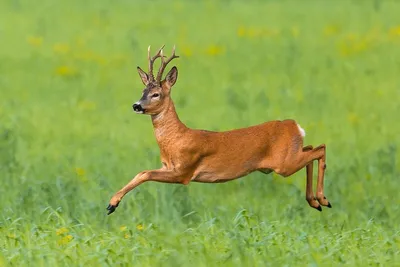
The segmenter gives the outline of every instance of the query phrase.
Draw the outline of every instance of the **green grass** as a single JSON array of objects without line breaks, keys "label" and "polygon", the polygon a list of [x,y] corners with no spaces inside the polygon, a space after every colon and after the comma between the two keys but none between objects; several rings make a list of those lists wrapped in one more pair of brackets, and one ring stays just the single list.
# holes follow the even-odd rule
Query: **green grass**
[{"label": "green grass", "polygon": [[[0,266],[373,266],[400,266],[400,199],[399,195],[400,159],[399,155],[400,65],[400,3],[395,1],[276,1],[54,1],[2,0],[0,6]],[[168,49],[177,44],[179,77],[172,94],[180,117],[189,127],[213,130],[228,130],[276,119],[294,118],[307,130],[306,144],[327,144],[327,167],[325,192],[333,207],[320,213],[310,208],[305,200],[305,169],[286,179],[274,175],[252,174],[247,177],[224,184],[191,184],[187,186],[155,183],[145,183],[127,195],[113,216],[106,216],[106,207],[111,196],[141,170],[160,168],[159,153],[149,117],[134,115],[130,106],[139,99],[143,87],[136,72],[136,65],[146,68],[146,49],[150,43],[154,49],[165,43]]]}]

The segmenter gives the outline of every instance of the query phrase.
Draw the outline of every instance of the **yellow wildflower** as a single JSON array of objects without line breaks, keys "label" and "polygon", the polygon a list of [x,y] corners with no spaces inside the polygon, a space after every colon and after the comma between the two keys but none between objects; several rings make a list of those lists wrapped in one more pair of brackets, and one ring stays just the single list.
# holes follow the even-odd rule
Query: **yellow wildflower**
[{"label": "yellow wildflower", "polygon": [[73,240],[73,236],[71,235],[67,235],[63,237],[59,240],[58,239],[58,244],[61,245],[65,245],[72,241]]},{"label": "yellow wildflower", "polygon": [[223,53],[224,53],[224,47],[219,46],[215,45],[211,45],[207,48],[206,53],[209,55],[214,56],[219,55]]},{"label": "yellow wildflower", "polygon": [[55,72],[56,72],[57,75],[67,77],[72,77],[77,75],[77,70],[71,67],[67,66],[64,65],[57,68]]},{"label": "yellow wildflower", "polygon": [[97,106],[95,102],[91,101],[83,100],[78,103],[78,108],[81,110],[95,110]]},{"label": "yellow wildflower", "polygon": [[136,227],[136,229],[140,231],[144,230],[144,226],[142,224],[138,224]]},{"label": "yellow wildflower", "polygon": [[75,169],[75,173],[79,176],[84,176],[86,172],[85,171],[83,168],[78,167],[76,168]]},{"label": "yellow wildflower", "polygon": [[190,48],[186,46],[187,47],[182,47],[182,52],[186,57],[190,57],[193,53],[191,49]]},{"label": "yellow wildflower", "polygon": [[129,233],[125,233],[124,236],[125,239],[128,239],[130,237]]},{"label": "yellow wildflower", "polygon": [[339,34],[340,30],[340,28],[338,26],[334,25],[329,25],[324,28],[324,34],[327,36],[333,36]]},{"label": "yellow wildflower", "polygon": [[244,37],[246,33],[246,31],[245,27],[241,26],[240,26],[237,31],[237,35],[240,37]]},{"label": "yellow wildflower", "polygon": [[354,52],[357,53],[364,51],[368,49],[368,45],[369,45],[367,41],[368,40],[361,40],[357,42],[352,46]]},{"label": "yellow wildflower", "polygon": [[[245,28],[244,26],[240,26],[237,30],[237,33],[238,37],[248,38],[250,39],[254,38],[258,38],[269,37],[269,38],[278,36],[281,32],[277,29],[262,28],[256,27],[251,27]],[[295,38],[299,33],[299,29],[297,27],[293,27],[292,30],[292,34]]]},{"label": "yellow wildflower", "polygon": [[86,171],[82,168],[77,167],[76,169],[75,167],[75,174],[78,176],[79,180],[83,182],[87,182],[88,180],[86,176]]},{"label": "yellow wildflower", "polygon": [[293,37],[298,37],[300,33],[300,31],[298,27],[297,26],[293,26],[295,27],[292,27],[291,32]]},{"label": "yellow wildflower", "polygon": [[37,47],[41,46],[43,42],[43,38],[42,37],[34,36],[31,36],[27,37],[27,42],[31,45]]},{"label": "yellow wildflower", "polygon": [[59,236],[65,234],[66,232],[67,234],[69,230],[65,227],[63,227],[61,228],[56,230],[56,234]]},{"label": "yellow wildflower", "polygon": [[372,42],[365,36],[361,36],[354,34],[348,34],[345,39],[341,40],[338,44],[338,48],[341,55],[345,56],[349,56],[358,54],[367,50],[371,47]]},{"label": "yellow wildflower", "polygon": [[354,125],[355,124],[357,124],[359,120],[359,118],[357,114],[353,112],[352,112],[348,114],[348,118],[347,116],[349,122]]},{"label": "yellow wildflower", "polygon": [[14,234],[8,234],[7,237],[12,239],[16,239],[16,235]]},{"label": "yellow wildflower", "polygon": [[400,36],[400,26],[396,26],[394,27],[393,27],[390,29],[389,34],[391,36]]},{"label": "yellow wildflower", "polygon": [[53,50],[55,53],[62,54],[67,54],[70,50],[70,48],[68,44],[67,44],[58,43],[53,46]]}]

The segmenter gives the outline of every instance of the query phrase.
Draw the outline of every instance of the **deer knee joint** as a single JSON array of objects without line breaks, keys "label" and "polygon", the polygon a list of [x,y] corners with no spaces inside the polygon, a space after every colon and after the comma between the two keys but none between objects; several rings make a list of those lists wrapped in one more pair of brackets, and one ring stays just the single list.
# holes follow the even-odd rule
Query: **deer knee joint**
[{"label": "deer knee joint", "polygon": [[324,144],[322,144],[320,145],[313,150],[317,150],[324,149],[325,150],[326,149],[326,145]]},{"label": "deer knee joint", "polygon": [[136,175],[137,179],[145,181],[147,180],[151,180],[151,173],[146,171],[144,171],[140,172],[137,176]]},{"label": "deer knee joint", "polygon": [[303,149],[303,152],[305,152],[309,151],[313,149],[313,146],[312,145],[308,145],[308,146],[303,147],[302,151]]}]

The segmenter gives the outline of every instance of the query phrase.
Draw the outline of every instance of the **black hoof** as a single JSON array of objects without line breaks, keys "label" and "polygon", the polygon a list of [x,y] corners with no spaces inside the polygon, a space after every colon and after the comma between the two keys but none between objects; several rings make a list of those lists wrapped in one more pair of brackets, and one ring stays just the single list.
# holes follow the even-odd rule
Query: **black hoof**
[{"label": "black hoof", "polygon": [[314,209],[316,209],[320,211],[321,213],[322,211],[322,209],[320,205],[319,206]]},{"label": "black hoof", "polygon": [[107,215],[109,215],[114,212],[118,205],[114,206],[114,205],[109,204],[107,208],[108,212]]},{"label": "black hoof", "polygon": [[333,208],[332,207],[330,203],[329,201],[327,207],[329,208]]}]

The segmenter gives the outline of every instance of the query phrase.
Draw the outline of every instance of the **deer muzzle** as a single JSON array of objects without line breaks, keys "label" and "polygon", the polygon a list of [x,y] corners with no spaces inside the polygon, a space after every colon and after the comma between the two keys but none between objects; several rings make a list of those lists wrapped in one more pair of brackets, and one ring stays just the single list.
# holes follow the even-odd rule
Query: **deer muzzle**
[{"label": "deer muzzle", "polygon": [[133,104],[133,106],[132,106],[134,111],[137,113],[142,114],[146,111],[145,110],[138,101],[137,103]]}]

